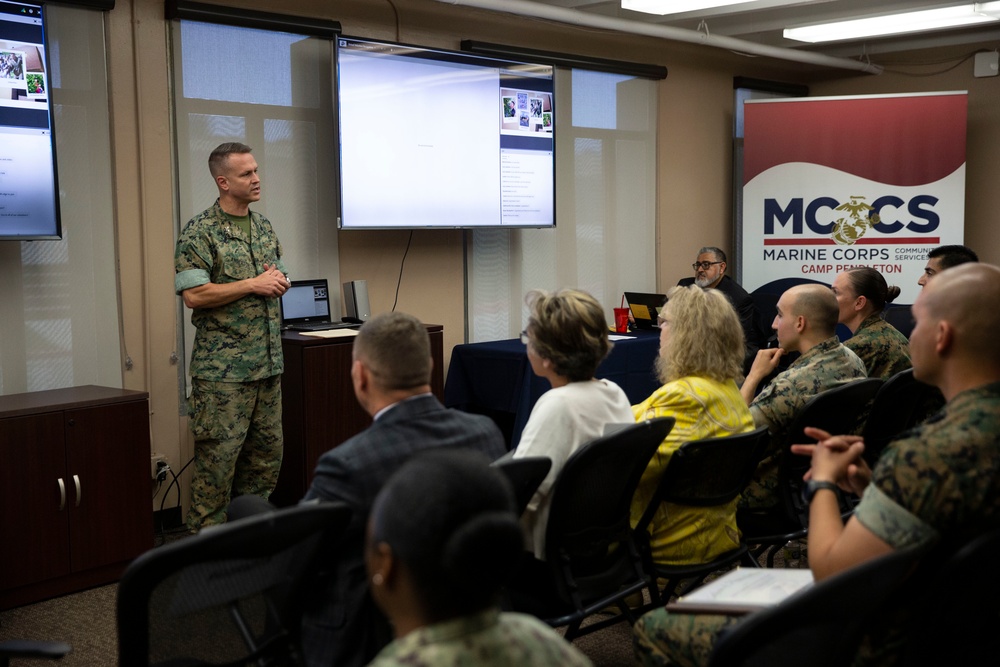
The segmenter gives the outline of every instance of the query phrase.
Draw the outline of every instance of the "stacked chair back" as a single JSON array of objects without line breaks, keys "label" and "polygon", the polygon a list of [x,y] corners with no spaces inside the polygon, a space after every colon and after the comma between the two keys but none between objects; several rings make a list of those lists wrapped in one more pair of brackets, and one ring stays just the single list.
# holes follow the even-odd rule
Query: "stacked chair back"
[{"label": "stacked chair back", "polygon": [[[650,582],[643,568],[630,526],[630,504],[640,478],[653,455],[675,423],[673,417],[663,417],[632,425],[586,444],[569,458],[555,481],[546,532],[546,552],[557,592],[565,612],[543,619],[553,627],[568,626],[566,638],[593,631],[624,619],[634,624],[635,617],[624,601],[626,597],[649,587]],[[588,626],[579,633],[583,619],[611,605],[617,605],[623,614]]]},{"label": "stacked chair back", "polygon": [[129,565],[119,584],[117,610],[120,664],[132,667],[185,664],[236,665],[250,664],[303,665],[299,636],[305,595],[317,570],[320,544],[340,537],[349,522],[351,510],[345,505],[316,503],[269,512],[207,529],[198,534],[144,553]]},{"label": "stacked chair back", "polygon": [[766,450],[769,436],[766,426],[749,432],[723,437],[702,439],[685,443],[673,453],[661,478],[656,493],[636,527],[635,532],[647,570],[653,578],[666,579],[666,583],[660,591],[660,599],[665,601],[672,596],[681,580],[690,579],[685,591],[695,588],[708,574],[743,559],[751,566],[757,565],[753,558],[745,557],[748,547],[744,541],[736,548],[704,563],[684,565],[664,565],[653,562],[648,528],[661,503],[665,502],[692,507],[713,507],[733,502],[749,483],[758,464]]},{"label": "stacked chair back", "polygon": [[501,472],[510,484],[515,497],[516,511],[519,516],[524,513],[531,499],[551,468],[552,462],[548,457],[525,457],[516,459],[507,457],[494,462],[492,465]]},{"label": "stacked chair back", "polygon": [[870,412],[863,431],[865,446],[864,456],[869,465],[874,465],[888,443],[898,435],[914,426],[926,416],[924,413],[939,392],[935,387],[922,383],[914,378],[912,369],[906,369],[886,380],[875,395]]},{"label": "stacked chair back", "polygon": [[[859,421],[859,416],[867,414],[872,399],[884,381],[877,378],[856,380],[825,391],[811,398],[792,422],[786,441],[782,444],[783,452],[779,462],[778,481],[779,504],[775,509],[762,511],[742,511],[738,513],[738,523],[747,543],[762,547],[756,554],[766,553],[768,566],[773,566],[774,548],[805,536],[808,525],[808,508],[802,496],[803,476],[810,466],[810,457],[796,455],[790,452],[791,444],[808,444],[816,441],[803,433],[806,427],[816,427],[837,435],[860,433],[863,426]],[[841,498],[842,511],[850,512],[850,503]]]}]

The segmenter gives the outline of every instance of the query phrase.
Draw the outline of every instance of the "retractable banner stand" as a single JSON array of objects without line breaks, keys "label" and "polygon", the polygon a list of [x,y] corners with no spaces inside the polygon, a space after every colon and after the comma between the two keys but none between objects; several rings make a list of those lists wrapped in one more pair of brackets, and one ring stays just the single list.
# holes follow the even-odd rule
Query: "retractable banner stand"
[{"label": "retractable banner stand", "polygon": [[747,291],[793,279],[831,283],[838,273],[854,266],[870,266],[881,272],[889,283],[903,290],[896,303],[913,303],[928,251],[938,245],[963,243],[964,228],[967,95],[964,91],[890,96],[840,97],[748,101],[744,108],[744,151],[741,280]]}]

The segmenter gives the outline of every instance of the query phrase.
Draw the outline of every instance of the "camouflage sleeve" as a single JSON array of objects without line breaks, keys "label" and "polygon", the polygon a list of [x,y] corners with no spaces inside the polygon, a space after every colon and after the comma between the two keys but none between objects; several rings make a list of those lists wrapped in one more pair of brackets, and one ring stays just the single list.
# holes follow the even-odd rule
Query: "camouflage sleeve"
[{"label": "camouflage sleeve", "polygon": [[178,240],[175,252],[175,290],[178,295],[187,289],[211,282],[211,273],[215,260],[209,241],[204,236],[194,233],[193,225],[189,223],[182,232]]},{"label": "camouflage sleeve", "polygon": [[899,549],[929,543],[938,539],[939,533],[933,527],[902,507],[874,484],[870,484],[854,513],[860,523],[895,549]]}]

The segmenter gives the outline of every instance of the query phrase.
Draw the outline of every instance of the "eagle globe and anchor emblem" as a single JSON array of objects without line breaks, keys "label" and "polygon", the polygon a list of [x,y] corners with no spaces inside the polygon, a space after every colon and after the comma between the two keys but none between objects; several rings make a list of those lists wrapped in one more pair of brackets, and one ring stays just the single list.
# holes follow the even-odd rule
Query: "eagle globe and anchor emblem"
[{"label": "eagle globe and anchor emblem", "polygon": [[852,195],[850,201],[835,208],[836,211],[843,211],[848,215],[839,218],[835,221],[832,236],[837,245],[852,245],[865,235],[869,228],[880,222],[880,218],[877,213],[869,214],[867,213],[875,209],[864,201],[866,197]]}]

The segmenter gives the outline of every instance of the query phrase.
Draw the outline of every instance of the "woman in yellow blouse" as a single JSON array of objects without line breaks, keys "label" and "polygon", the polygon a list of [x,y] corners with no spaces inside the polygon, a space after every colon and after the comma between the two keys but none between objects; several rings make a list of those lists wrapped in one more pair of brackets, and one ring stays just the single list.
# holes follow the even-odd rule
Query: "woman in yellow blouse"
[{"label": "woman in yellow blouse", "polygon": [[[704,290],[694,286],[673,288],[668,294],[668,301],[660,317],[660,349],[655,371],[663,385],[642,403],[632,406],[636,421],[671,415],[677,421],[642,476],[631,506],[632,526],[636,525],[650,502],[673,452],[684,443],[699,439],[742,433],[753,429],[753,419],[737,385],[741,372],[744,350],[743,331],[736,311],[723,293],[713,289]],[[674,565],[704,562],[738,546],[740,537],[735,518],[736,505],[735,501],[723,506],[698,508],[662,503],[649,526],[654,561]]]}]

